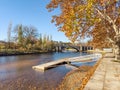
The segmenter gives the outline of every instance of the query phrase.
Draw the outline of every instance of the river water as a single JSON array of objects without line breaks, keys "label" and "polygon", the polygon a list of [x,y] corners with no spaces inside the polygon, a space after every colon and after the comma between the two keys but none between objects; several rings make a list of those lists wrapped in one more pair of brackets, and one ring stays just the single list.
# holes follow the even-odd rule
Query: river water
[{"label": "river water", "polygon": [[[71,57],[83,55],[86,55],[86,53],[67,52],[66,52],[62,53],[47,53],[43,54],[29,55],[11,56],[4,56],[0,57],[0,90],[50,90],[54,89],[59,85],[62,80],[62,79],[66,74],[68,72],[75,68],[74,67],[70,67],[66,65],[62,65],[55,68],[50,69],[44,72],[37,70],[32,69],[32,66],[38,65],[44,63],[59,59]],[[88,65],[91,63],[87,63]]]}]

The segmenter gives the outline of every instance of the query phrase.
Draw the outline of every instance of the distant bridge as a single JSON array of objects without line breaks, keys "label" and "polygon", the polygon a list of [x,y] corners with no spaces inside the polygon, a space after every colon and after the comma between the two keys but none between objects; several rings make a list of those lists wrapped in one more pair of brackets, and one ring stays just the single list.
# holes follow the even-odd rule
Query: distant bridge
[{"label": "distant bridge", "polygon": [[81,46],[69,44],[59,44],[61,45],[56,45],[54,49],[55,49],[56,52],[60,52],[64,51],[64,50],[69,48],[70,49],[74,49],[78,52],[83,52],[88,50],[92,50],[94,48],[91,46]]}]

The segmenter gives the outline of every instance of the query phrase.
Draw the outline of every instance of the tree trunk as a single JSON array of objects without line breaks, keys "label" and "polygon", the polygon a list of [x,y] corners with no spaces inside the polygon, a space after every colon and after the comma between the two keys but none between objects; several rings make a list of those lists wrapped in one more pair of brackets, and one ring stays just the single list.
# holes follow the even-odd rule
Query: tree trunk
[{"label": "tree trunk", "polygon": [[119,46],[116,45],[115,48],[115,60],[119,60],[120,58],[120,51],[119,53],[120,49]]},{"label": "tree trunk", "polygon": [[120,35],[116,35],[115,38],[115,60],[120,60]]}]

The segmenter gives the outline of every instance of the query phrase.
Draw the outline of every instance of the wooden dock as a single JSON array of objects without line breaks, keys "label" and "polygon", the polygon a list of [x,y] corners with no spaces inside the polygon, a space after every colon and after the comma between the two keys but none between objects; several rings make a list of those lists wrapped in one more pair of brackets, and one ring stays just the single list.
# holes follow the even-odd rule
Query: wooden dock
[{"label": "wooden dock", "polygon": [[43,70],[43,71],[49,68],[55,67],[56,65],[60,64],[65,63],[66,60],[64,59],[60,60],[58,60],[50,62],[43,64],[31,67],[34,69],[36,69]]},{"label": "wooden dock", "polygon": [[31,67],[34,69],[36,69],[44,71],[47,69],[54,67],[57,67],[55,66],[61,64],[65,63],[78,62],[86,62],[91,60],[91,61],[95,58],[100,58],[98,56],[91,54],[92,55],[88,55],[76,57],[63,59],[58,60],[50,62],[43,64]]}]

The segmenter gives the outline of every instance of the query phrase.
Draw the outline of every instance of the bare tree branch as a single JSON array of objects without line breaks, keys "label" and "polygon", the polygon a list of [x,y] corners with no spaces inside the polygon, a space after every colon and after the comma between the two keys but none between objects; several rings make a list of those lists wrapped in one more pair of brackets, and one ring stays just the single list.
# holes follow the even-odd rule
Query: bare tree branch
[{"label": "bare tree branch", "polygon": [[119,33],[117,27],[115,23],[116,21],[116,19],[114,20],[111,19],[108,15],[104,14],[98,9],[96,7],[96,11],[100,14],[99,15],[103,17],[101,18],[103,18],[109,22],[111,25],[112,23],[112,26],[115,31],[116,35]]},{"label": "bare tree branch", "polygon": [[112,43],[116,43],[109,37],[106,38]]}]

